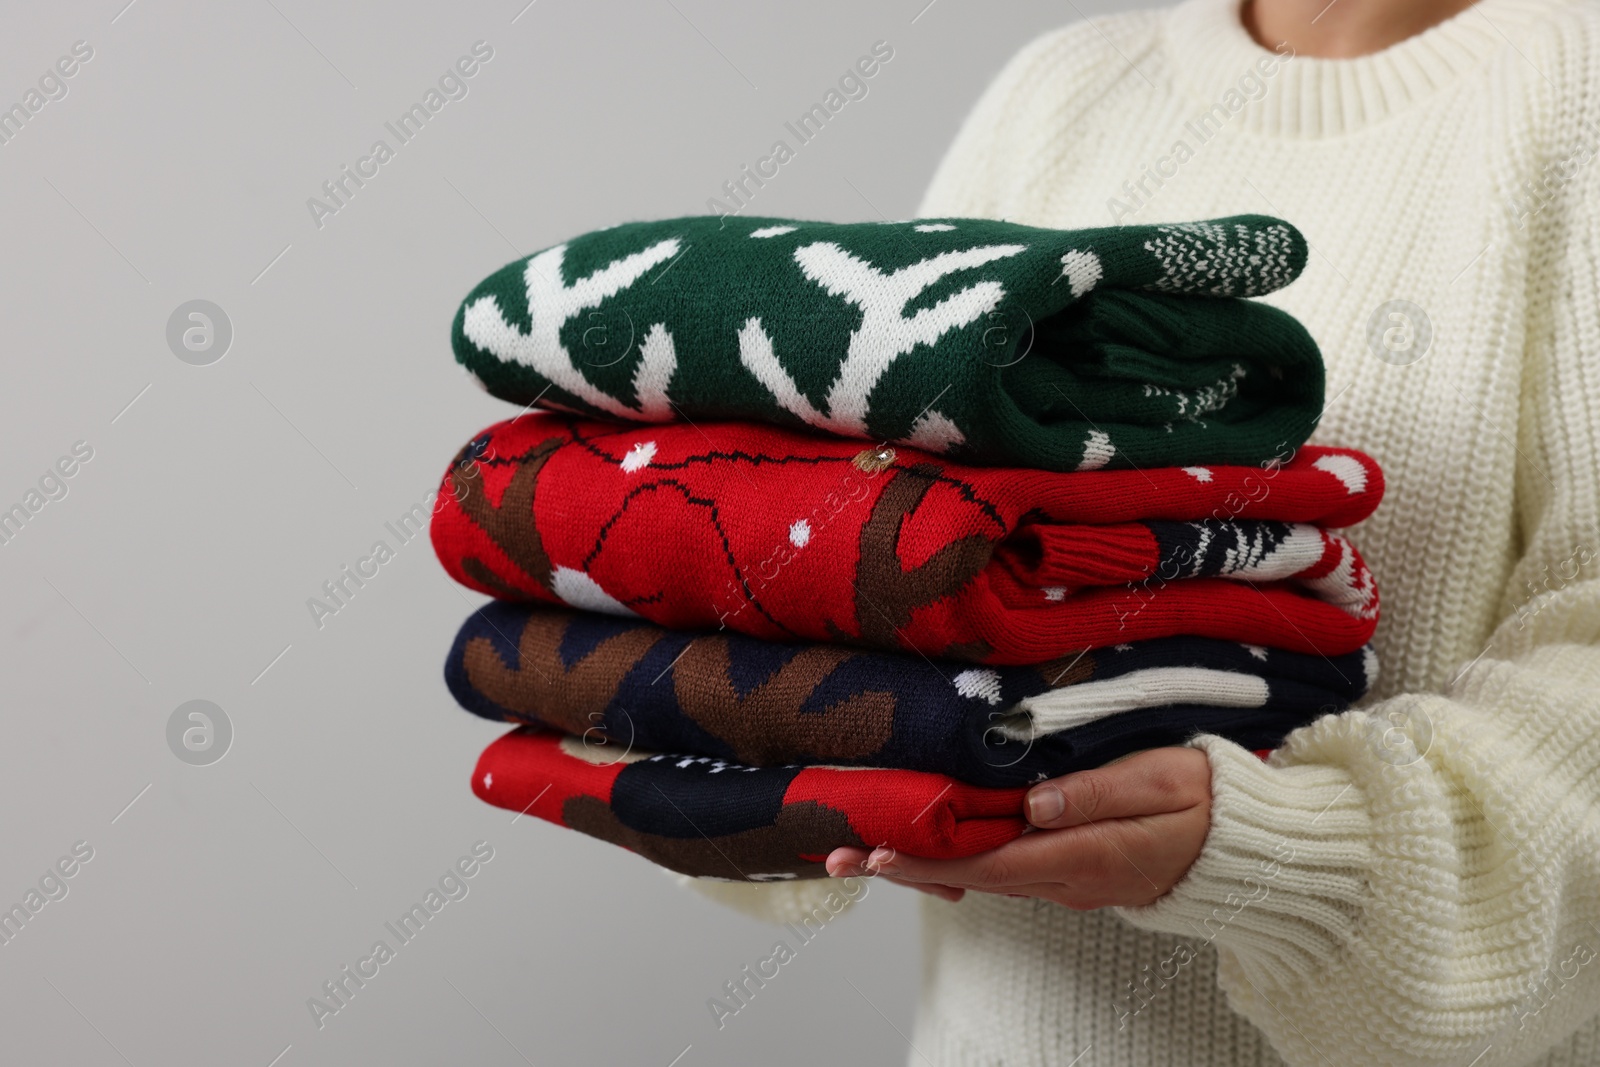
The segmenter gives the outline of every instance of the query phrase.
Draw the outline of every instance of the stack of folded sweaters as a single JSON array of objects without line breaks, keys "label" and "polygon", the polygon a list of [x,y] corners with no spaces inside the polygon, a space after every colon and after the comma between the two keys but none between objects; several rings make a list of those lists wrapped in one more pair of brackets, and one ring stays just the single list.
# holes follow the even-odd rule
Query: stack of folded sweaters
[{"label": "stack of folded sweaters", "polygon": [[1315,343],[1290,315],[1249,298],[1292,282],[1306,262],[1302,235],[1278,219],[1246,216],[1189,224],[1059,232],[973,218],[858,225],[707,217],[624,225],[585,235],[502,268],[468,294],[453,326],[456,357],[490,392],[524,409],[474,438],[447,468],[431,533],[439,558],[455,580],[497,599],[466,620],[446,663],[448,687],[468,711],[521,725],[482,753],[472,783],[481,799],[607,840],[685,874],[747,881],[821,876],[832,848],[885,846],[929,858],[971,855],[1023,834],[1027,784],[1210,732],[1264,753],[1295,728],[1361,698],[1375,678],[1376,586],[1342,528],[1366,518],[1383,493],[1378,467],[1357,451],[1303,446],[1322,409],[1323,369]]}]

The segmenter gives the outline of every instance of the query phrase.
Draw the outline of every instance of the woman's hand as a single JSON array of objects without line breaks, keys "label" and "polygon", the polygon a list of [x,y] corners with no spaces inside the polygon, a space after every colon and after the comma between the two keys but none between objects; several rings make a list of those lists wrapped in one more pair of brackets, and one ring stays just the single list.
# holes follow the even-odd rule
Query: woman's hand
[{"label": "woman's hand", "polygon": [[1174,747],[1143,751],[1101,768],[1071,774],[1034,786],[1025,798],[1028,821],[1037,829],[988,852],[957,860],[935,860],[895,854],[893,849],[838,848],[829,855],[826,868],[834,877],[879,875],[954,902],[970,890],[1044,899],[1074,909],[1146,905],[1163,896],[1183,877],[1200,853],[1210,825],[1211,775],[1207,755],[1196,749]]}]

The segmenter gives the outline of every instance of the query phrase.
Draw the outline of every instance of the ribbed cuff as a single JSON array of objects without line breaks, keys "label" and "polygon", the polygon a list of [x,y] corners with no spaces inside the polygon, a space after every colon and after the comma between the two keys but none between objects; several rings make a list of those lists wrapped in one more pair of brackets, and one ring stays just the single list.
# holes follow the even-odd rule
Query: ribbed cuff
[{"label": "ribbed cuff", "polygon": [[1208,753],[1213,775],[1212,824],[1201,855],[1178,885],[1152,905],[1116,910],[1136,926],[1231,949],[1249,963],[1248,969],[1283,985],[1295,984],[1351,937],[1372,864],[1372,823],[1365,794],[1344,768],[1321,764],[1287,766],[1265,763],[1244,748],[1216,736],[1199,736],[1190,745]]},{"label": "ribbed cuff", "polygon": [[728,881],[691,877],[668,871],[669,876],[703,896],[749,917],[775,924],[800,923],[808,919],[825,922],[843,912],[868,894],[870,879],[859,877],[837,879],[829,878],[763,883]]}]

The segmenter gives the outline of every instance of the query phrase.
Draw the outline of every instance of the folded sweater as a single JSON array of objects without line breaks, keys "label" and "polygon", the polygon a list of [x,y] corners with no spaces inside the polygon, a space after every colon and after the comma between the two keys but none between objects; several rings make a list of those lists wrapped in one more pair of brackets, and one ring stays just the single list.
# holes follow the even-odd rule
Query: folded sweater
[{"label": "folded sweater", "polygon": [[905,770],[822,767],[753,768],[710,757],[654,754],[524,726],[494,741],[481,755],[471,781],[475,794],[491,804],[529,814],[622,846],[674,871],[695,876],[747,881],[826,877],[823,861],[835,847],[888,845],[907,854],[935,858],[959,858],[996,847],[1024,833],[1023,788],[985,790],[938,775]]},{"label": "folded sweater", "polygon": [[1276,308],[1238,298],[1274,291],[1298,277],[1307,257],[1300,232],[1278,219],[1246,215],[1190,224],[1056,231],[976,218],[840,224],[773,219],[696,217],[628,224],[592,232],[503,267],[471,290],[452,328],[456,357],[491,393],[516,403],[643,421],[750,419],[958,454],[977,462],[1058,470],[1135,468],[1192,463],[1256,463],[1305,441],[1322,410],[1324,378],[1319,349],[1297,321]]},{"label": "folded sweater", "polygon": [[646,619],[676,629],[729,629],[773,640],[849,643],[994,664],[1038,663],[1092,648],[1185,633],[1332,657],[1360,650],[1372,634],[1378,611],[1373,579],[1349,540],[1327,530],[1364,519],[1382,496],[1382,476],[1370,458],[1349,450],[1308,448],[1262,467],[1193,467],[1071,473],[962,466],[910,448],[877,447],[746,423],[626,426],[531,413],[492,427],[464,448],[446,473],[431,531],[438,557],[457,581],[503,599],[539,601]]},{"label": "folded sweater", "polygon": [[1320,715],[1341,710],[1366,692],[1376,665],[1367,650],[1331,659],[1201,638],[1167,638],[1090,651],[1040,665],[991,668],[839,646],[771,642],[734,633],[677,632],[637,620],[530,605],[491,603],[466,619],[444,668],[447,684],[461,706],[488,719],[546,725],[600,744],[709,756],[753,766],[796,764],[862,765],[939,773],[972,784],[1004,788],[1100,765],[1141,748],[1180,744],[1204,729],[1249,747],[1273,747],[1290,731]]},{"label": "folded sweater", "polygon": [[697,877],[753,883],[827,877],[824,861],[833,848],[887,846],[905,854],[930,858],[960,858],[992,849],[1029,831],[1023,812],[1026,788],[982,788],[935,774],[893,769],[795,766],[756,768],[706,756],[658,754],[524,725],[492,742],[480,756],[471,781],[475,794],[484,801],[619,845],[671,870]]}]

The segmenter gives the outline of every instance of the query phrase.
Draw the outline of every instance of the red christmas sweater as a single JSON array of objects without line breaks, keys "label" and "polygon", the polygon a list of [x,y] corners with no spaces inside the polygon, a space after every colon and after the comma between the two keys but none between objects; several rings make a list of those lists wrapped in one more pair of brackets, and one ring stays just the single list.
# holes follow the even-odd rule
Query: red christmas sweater
[{"label": "red christmas sweater", "polygon": [[937,774],[899,769],[788,766],[755,768],[712,757],[643,753],[589,734],[582,738],[524,726],[496,740],[480,755],[471,785],[479,799],[620,845],[662,866],[693,876],[752,881],[826,877],[824,861],[833,848],[888,846],[906,854],[931,858],[960,858],[997,847],[1025,833],[1025,788],[983,788]]},{"label": "red christmas sweater", "polygon": [[1378,614],[1374,580],[1351,542],[1330,530],[1360,522],[1378,505],[1384,483],[1375,461],[1356,451],[1308,446],[1260,467],[1219,466],[1065,473],[959,465],[904,446],[876,446],[743,422],[633,426],[547,414],[527,414],[493,426],[464,447],[445,474],[431,527],[436,552],[448,572],[464,585],[503,599],[537,601],[642,618],[673,628],[734,630],[773,640],[843,642],[993,664],[1035,664],[1088,648],[1185,633],[1332,656],[1355,651],[1370,639]]}]

